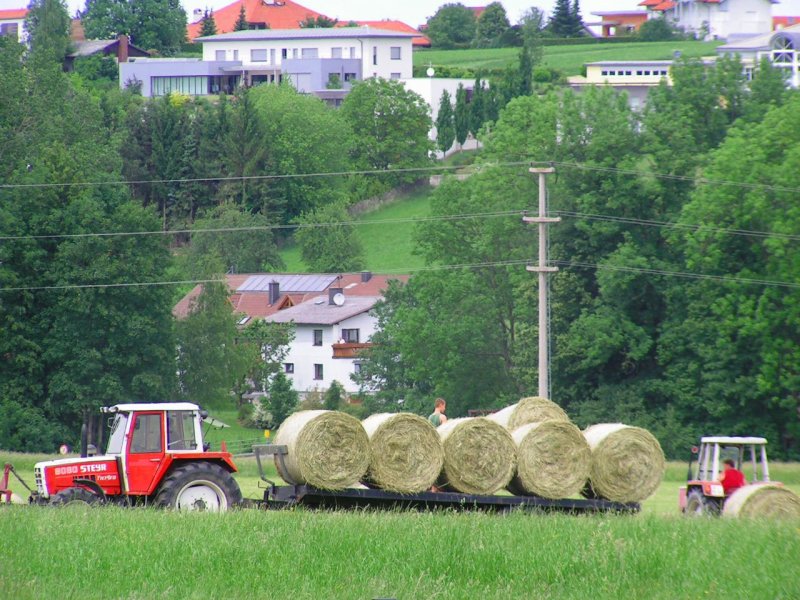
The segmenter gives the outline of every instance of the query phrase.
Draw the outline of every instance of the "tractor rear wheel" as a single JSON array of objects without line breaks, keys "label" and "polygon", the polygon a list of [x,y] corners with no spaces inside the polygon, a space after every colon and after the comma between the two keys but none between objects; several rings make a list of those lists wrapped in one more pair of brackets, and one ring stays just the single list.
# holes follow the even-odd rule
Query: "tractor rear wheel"
[{"label": "tractor rear wheel", "polygon": [[90,506],[101,503],[101,498],[95,494],[84,488],[76,487],[72,487],[60,491],[53,496],[50,504],[54,506]]},{"label": "tractor rear wheel", "polygon": [[707,498],[698,490],[694,490],[688,494],[685,512],[686,516],[717,516],[720,512],[719,504]]},{"label": "tractor rear wheel", "polygon": [[242,494],[237,482],[227,470],[215,463],[203,462],[194,462],[178,466],[163,481],[155,497],[155,505],[186,511],[198,510],[216,512],[224,512],[242,502]]}]

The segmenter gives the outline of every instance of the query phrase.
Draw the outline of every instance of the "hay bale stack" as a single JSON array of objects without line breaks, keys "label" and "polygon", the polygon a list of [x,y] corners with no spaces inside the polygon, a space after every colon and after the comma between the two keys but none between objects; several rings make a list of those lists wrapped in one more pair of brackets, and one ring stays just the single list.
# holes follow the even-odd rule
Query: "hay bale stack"
[{"label": "hay bale stack", "polygon": [[651,496],[661,483],[665,468],[665,457],[657,439],[645,429],[618,424],[601,424],[590,426],[583,432],[592,452],[588,494],[618,502],[639,502]]},{"label": "hay bale stack", "polygon": [[444,458],[441,440],[434,426],[422,417],[409,413],[387,414],[371,414],[362,424],[369,438],[371,457],[366,483],[394,492],[411,494],[427,490],[434,484],[442,469]]},{"label": "hay bale stack", "polygon": [[508,488],[513,494],[524,495],[532,494],[546,498],[557,499],[569,497],[580,492],[584,487],[589,476],[591,461],[591,450],[580,429],[570,422],[552,420],[539,423],[531,423],[518,428],[511,434],[517,446],[517,471]]},{"label": "hay bale stack", "polygon": [[281,469],[281,464],[277,457],[275,461],[279,474],[288,484],[309,484],[321,489],[340,490],[357,483],[366,473],[370,461],[369,440],[360,420],[341,412],[322,410],[308,410],[294,413],[285,420],[278,430],[274,443],[288,446],[288,452],[284,459],[285,469]]},{"label": "hay bale stack", "polygon": [[779,485],[761,484],[751,484],[738,489],[726,500],[723,511],[723,516],[728,517],[763,518],[781,518],[796,519],[800,518],[800,496],[788,489]]},{"label": "hay bale stack", "polygon": [[444,463],[440,481],[441,485],[458,492],[472,494],[492,494],[506,487],[514,474],[516,463],[516,450],[514,440],[505,428],[485,417],[451,419],[437,429],[442,441],[444,452]]},{"label": "hay bale stack", "polygon": [[511,431],[527,424],[552,420],[571,421],[563,409],[555,403],[545,398],[539,397],[526,397],[516,403],[486,417]]}]

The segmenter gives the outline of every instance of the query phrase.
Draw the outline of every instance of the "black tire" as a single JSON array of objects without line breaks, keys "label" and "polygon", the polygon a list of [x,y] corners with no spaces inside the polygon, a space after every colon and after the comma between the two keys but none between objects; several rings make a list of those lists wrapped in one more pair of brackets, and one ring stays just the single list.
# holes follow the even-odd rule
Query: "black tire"
[{"label": "black tire", "polygon": [[95,494],[84,488],[76,487],[72,487],[60,491],[52,497],[50,504],[57,507],[74,506],[92,506],[102,503],[102,499]]},{"label": "black tire", "polygon": [[720,512],[720,506],[714,501],[705,497],[700,490],[692,490],[687,497],[687,502],[684,514],[688,516],[717,516]]},{"label": "black tire", "polygon": [[203,462],[193,462],[178,466],[164,479],[155,496],[154,502],[158,506],[186,511],[197,510],[223,512],[242,503],[242,494],[237,482],[227,470],[215,463]]}]

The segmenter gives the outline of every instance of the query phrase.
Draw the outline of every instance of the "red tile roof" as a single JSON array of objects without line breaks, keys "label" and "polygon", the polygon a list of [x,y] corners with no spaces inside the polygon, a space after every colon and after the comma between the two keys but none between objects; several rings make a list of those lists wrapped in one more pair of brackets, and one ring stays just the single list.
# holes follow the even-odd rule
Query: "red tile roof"
[{"label": "red tile roof", "polygon": [[[264,23],[271,29],[295,29],[299,27],[300,22],[310,17],[326,16],[313,10],[309,9],[289,0],[238,0],[212,13],[216,25],[217,33],[225,33],[232,32],[239,17],[241,4],[245,5],[245,13],[248,23]],[[190,41],[200,36],[201,19],[187,26],[187,36]]]},{"label": "red tile roof", "polygon": [[[362,26],[367,26],[378,29],[416,34],[416,37],[412,38],[412,46],[417,47],[431,47],[431,40],[426,36],[422,34],[416,29],[405,23],[397,20],[386,20],[368,21],[355,21]],[[338,26],[346,26],[347,22],[340,22]]]},{"label": "red tile roof", "polygon": [[665,11],[671,9],[675,7],[675,3],[671,0],[666,0],[652,7],[653,10],[658,11]]},{"label": "red tile roof", "polygon": [[652,7],[656,6],[662,2],[662,0],[644,0],[638,4],[640,5],[638,6]]},{"label": "red tile roof", "polygon": [[773,16],[772,19],[773,29],[783,28],[795,25],[800,24],[800,16]]},{"label": "red tile roof", "polygon": [[28,12],[28,8],[22,8],[18,9],[0,9],[0,20],[4,20],[21,19],[25,18]]},{"label": "red tile roof", "polygon": [[[229,298],[233,312],[253,318],[262,318],[274,314],[280,310],[294,306],[327,293],[326,291],[311,291],[303,293],[281,293],[276,304],[269,304],[268,292],[260,291],[235,291],[240,287],[253,275],[268,275],[260,272],[260,274],[244,274],[226,275],[227,286],[231,291]],[[330,287],[342,287],[346,296],[381,296],[391,279],[408,280],[408,275],[372,275],[368,282],[363,282],[361,273],[345,273],[332,283]],[[199,285],[194,288],[173,307],[172,314],[179,319],[185,318],[191,313],[193,305],[203,287]]]}]

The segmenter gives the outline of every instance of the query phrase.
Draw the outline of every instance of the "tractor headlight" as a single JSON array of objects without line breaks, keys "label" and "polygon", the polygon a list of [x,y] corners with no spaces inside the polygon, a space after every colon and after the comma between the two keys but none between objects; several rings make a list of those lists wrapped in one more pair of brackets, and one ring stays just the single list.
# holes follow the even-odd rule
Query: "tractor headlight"
[{"label": "tractor headlight", "polygon": [[720,497],[724,496],[724,489],[722,485],[716,483],[710,485],[710,494],[708,495]]}]

